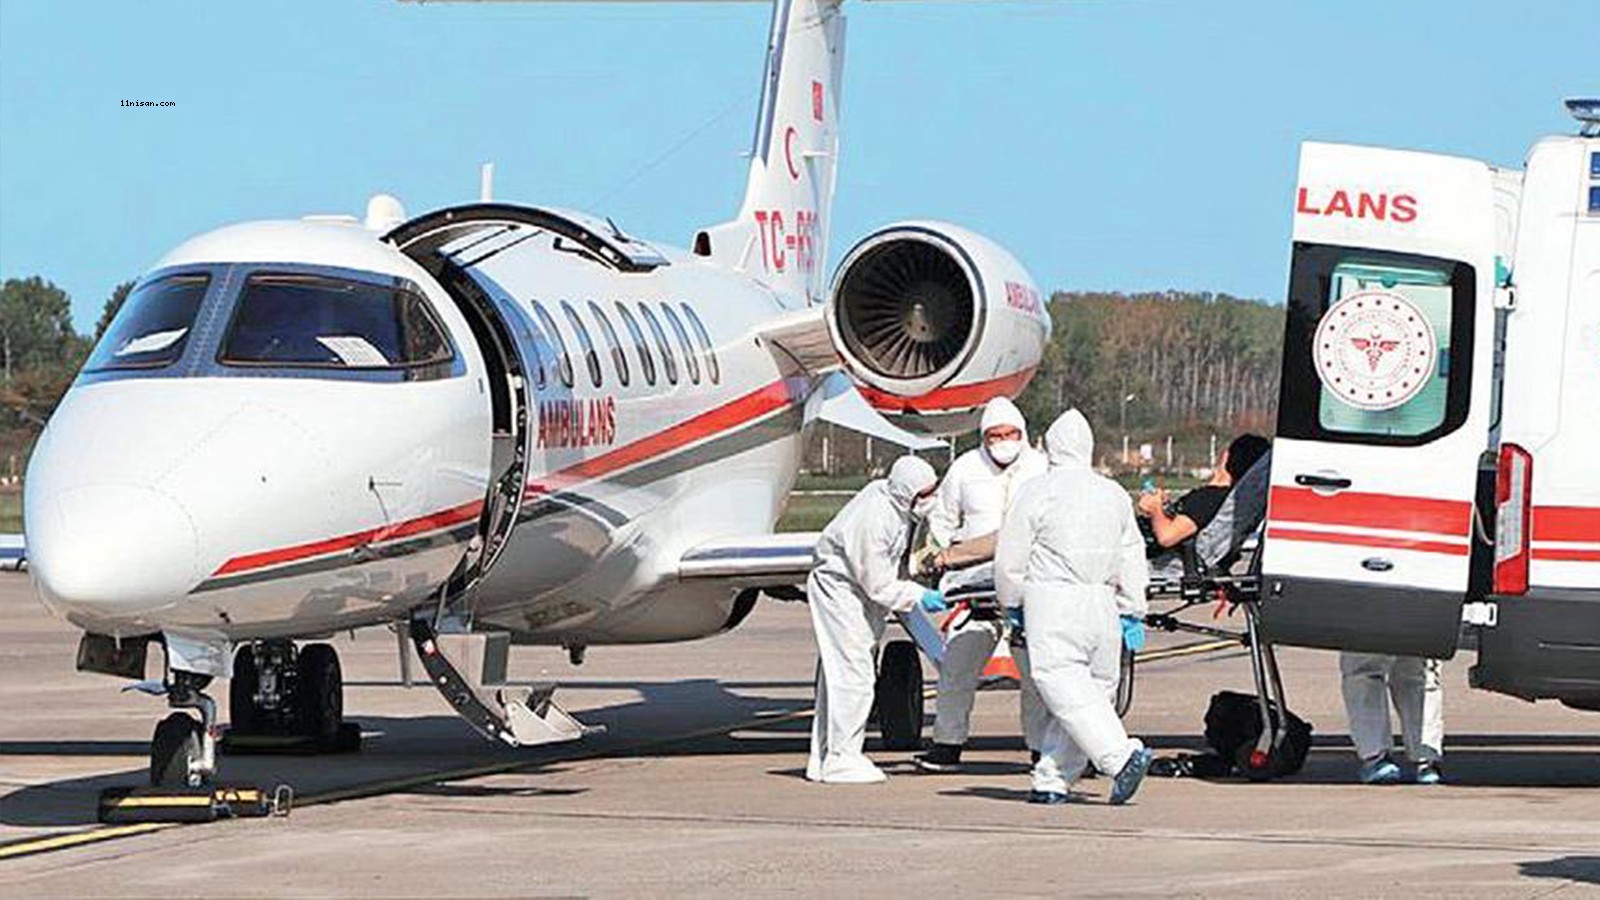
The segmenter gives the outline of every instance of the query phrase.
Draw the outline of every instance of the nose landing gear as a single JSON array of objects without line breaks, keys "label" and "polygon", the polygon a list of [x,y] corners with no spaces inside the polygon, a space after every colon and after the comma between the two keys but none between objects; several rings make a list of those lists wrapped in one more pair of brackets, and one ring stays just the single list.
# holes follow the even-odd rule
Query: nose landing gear
[{"label": "nose landing gear", "polygon": [[200,712],[200,722],[184,712],[173,712],[158,725],[151,743],[150,784],[159,787],[200,787],[210,784],[215,774],[218,727],[215,701],[202,691],[210,681],[210,676],[184,671],[172,671],[166,686],[168,705],[176,709],[194,708]]}]

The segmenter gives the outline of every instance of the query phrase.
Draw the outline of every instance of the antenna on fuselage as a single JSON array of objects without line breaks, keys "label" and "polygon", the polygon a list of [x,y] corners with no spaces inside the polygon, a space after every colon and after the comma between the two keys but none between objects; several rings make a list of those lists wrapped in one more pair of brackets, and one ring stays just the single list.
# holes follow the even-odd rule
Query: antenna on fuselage
[{"label": "antenna on fuselage", "polygon": [[480,170],[480,184],[479,201],[483,203],[493,203],[493,187],[494,163],[490,161],[482,164]]}]

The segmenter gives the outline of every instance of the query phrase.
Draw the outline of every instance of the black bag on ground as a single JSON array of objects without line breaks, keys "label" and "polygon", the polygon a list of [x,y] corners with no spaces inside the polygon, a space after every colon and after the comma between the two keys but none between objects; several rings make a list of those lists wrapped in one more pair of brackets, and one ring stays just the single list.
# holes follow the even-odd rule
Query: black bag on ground
[{"label": "black bag on ground", "polygon": [[1212,697],[1205,718],[1205,741],[1221,758],[1232,761],[1236,771],[1248,778],[1263,779],[1299,773],[1303,766],[1311,745],[1312,726],[1289,710],[1286,714],[1275,704],[1269,704],[1269,713],[1274,723],[1284,731],[1282,739],[1264,765],[1252,765],[1251,755],[1261,732],[1261,718],[1256,695],[1223,690]]}]

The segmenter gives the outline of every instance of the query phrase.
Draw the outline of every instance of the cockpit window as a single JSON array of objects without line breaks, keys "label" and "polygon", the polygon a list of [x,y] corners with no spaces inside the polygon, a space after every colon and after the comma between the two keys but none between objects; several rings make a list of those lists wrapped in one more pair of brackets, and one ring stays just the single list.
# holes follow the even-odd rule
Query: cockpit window
[{"label": "cockpit window", "polygon": [[398,284],[383,285],[318,275],[290,274],[256,274],[247,279],[218,359],[224,364],[363,369],[409,368],[448,362],[454,356],[425,298]]},{"label": "cockpit window", "polygon": [[159,368],[175,362],[182,354],[210,280],[207,274],[179,274],[150,281],[131,293],[98,344],[85,367],[88,372],[126,369]]}]

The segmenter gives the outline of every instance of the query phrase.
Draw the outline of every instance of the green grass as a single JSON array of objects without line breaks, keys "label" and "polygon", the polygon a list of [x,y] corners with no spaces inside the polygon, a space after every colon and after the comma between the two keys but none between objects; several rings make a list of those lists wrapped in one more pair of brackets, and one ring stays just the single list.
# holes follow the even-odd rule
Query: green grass
[{"label": "green grass", "polygon": [[791,495],[785,514],[778,522],[776,530],[782,532],[795,532],[820,531],[851,497],[842,495],[816,496],[803,496]]},{"label": "green grass", "polygon": [[0,533],[22,533],[22,495],[20,491],[6,491],[0,494]]}]

